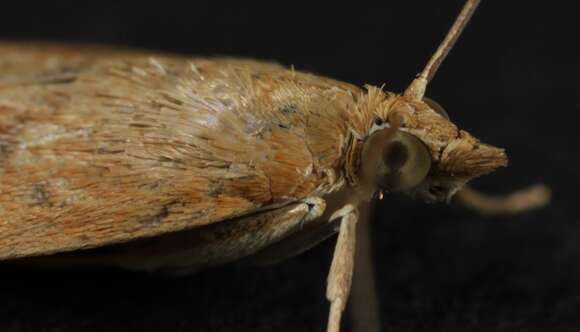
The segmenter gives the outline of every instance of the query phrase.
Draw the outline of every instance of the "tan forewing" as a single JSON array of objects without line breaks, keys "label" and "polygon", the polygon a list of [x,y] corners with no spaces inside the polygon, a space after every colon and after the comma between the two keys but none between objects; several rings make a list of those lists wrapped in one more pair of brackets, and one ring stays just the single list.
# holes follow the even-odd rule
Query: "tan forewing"
[{"label": "tan forewing", "polygon": [[52,253],[94,247],[191,228],[281,205],[327,191],[335,184],[334,171],[342,161],[341,152],[347,130],[343,120],[352,107],[348,103],[359,90],[350,85],[284,69],[277,65],[249,60],[223,59],[189,59],[171,56],[153,57],[130,51],[116,52],[100,49],[86,53],[57,46],[31,47],[0,45],[0,259]]}]

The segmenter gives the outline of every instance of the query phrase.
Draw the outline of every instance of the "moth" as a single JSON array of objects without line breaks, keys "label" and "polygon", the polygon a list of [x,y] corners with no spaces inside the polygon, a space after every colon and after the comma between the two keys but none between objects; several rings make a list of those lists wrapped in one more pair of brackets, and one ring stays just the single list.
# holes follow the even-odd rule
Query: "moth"
[{"label": "moth", "polygon": [[[237,58],[200,58],[102,47],[6,43],[0,45],[0,260],[34,259],[42,256],[55,261],[110,265],[136,270],[188,272],[254,255],[270,259],[292,256],[339,232],[328,278],[327,297],[331,304],[327,331],[338,331],[349,292],[354,262],[355,232],[361,204],[384,193],[401,192],[430,201],[447,201],[470,180],[507,164],[505,150],[482,143],[450,121],[440,105],[424,97],[426,87],[477,6],[478,1],[468,0],[442,44],[422,71],[401,95],[370,86],[361,87],[269,63]],[[531,205],[527,195],[503,206],[475,195],[465,201],[477,207],[504,210]]]}]

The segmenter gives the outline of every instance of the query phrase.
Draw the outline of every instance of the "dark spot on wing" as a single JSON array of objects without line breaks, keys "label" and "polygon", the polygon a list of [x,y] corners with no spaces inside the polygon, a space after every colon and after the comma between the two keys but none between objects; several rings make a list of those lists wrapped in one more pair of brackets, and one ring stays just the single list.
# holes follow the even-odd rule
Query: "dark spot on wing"
[{"label": "dark spot on wing", "polygon": [[171,162],[172,163],[183,164],[184,162],[184,161],[179,159],[171,158],[164,156],[160,156],[158,159],[159,161],[163,163],[167,163]]},{"label": "dark spot on wing", "polygon": [[123,149],[113,150],[106,147],[101,147],[96,150],[97,154],[118,154],[123,153],[126,151]]},{"label": "dark spot on wing", "polygon": [[161,96],[167,101],[175,105],[179,106],[183,106],[184,104],[185,103],[181,100],[166,93],[162,93]]},{"label": "dark spot on wing", "polygon": [[283,113],[289,114],[296,113],[299,111],[299,107],[293,104],[289,104],[281,107],[280,110]]},{"label": "dark spot on wing", "polygon": [[55,75],[43,76],[39,77],[39,83],[42,84],[51,84],[49,85],[56,84],[64,84],[71,83],[77,80],[78,75],[75,73],[60,73],[62,74]]},{"label": "dark spot on wing", "polygon": [[133,123],[129,124],[130,127],[143,128],[148,128],[152,127],[151,125],[139,123]]},{"label": "dark spot on wing", "polygon": [[43,184],[35,184],[32,188],[32,202],[33,200],[32,206],[50,207],[53,205],[52,204],[49,199],[49,195],[47,191],[46,186]]},{"label": "dark spot on wing", "polygon": [[8,145],[0,141],[0,164],[1,166],[4,162],[4,161],[8,159],[9,151]]},{"label": "dark spot on wing", "polygon": [[219,181],[213,181],[211,182],[210,183],[208,192],[208,196],[213,197],[217,197],[222,194],[224,190],[224,186],[223,182]]},{"label": "dark spot on wing", "polygon": [[290,125],[281,123],[278,123],[278,127],[284,129],[290,129],[291,127]]},{"label": "dark spot on wing", "polygon": [[79,237],[80,241],[85,243],[90,241],[91,239],[90,237],[84,234],[80,234]]},{"label": "dark spot on wing", "polygon": [[166,205],[162,207],[161,208],[155,215],[150,218],[146,219],[143,223],[143,224],[152,225],[156,225],[161,223],[164,219],[168,217],[170,213],[169,210],[169,206],[171,205]]}]

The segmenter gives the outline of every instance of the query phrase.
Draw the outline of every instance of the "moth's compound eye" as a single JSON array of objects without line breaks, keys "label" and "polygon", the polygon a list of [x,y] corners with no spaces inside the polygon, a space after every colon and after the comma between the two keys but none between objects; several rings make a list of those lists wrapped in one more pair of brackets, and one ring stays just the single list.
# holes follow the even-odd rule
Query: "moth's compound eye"
[{"label": "moth's compound eye", "polygon": [[430,108],[443,117],[448,120],[450,120],[448,113],[445,110],[441,105],[433,100],[426,97],[424,97],[423,100],[423,102],[429,106]]},{"label": "moth's compound eye", "polygon": [[361,175],[364,181],[371,182],[377,187],[391,192],[407,190],[417,186],[426,178],[431,166],[431,156],[427,147],[420,139],[413,135],[399,130],[394,132],[390,129],[385,129],[377,132],[369,137],[363,146]]}]

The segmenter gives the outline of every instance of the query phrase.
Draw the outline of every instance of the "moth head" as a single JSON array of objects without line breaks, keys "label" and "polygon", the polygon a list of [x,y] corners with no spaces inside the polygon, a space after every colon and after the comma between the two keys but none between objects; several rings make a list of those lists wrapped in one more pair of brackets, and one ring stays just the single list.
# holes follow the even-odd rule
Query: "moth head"
[{"label": "moth head", "polygon": [[397,191],[404,191],[430,201],[449,200],[455,192],[470,179],[492,171],[498,167],[507,165],[507,158],[503,149],[481,143],[467,132],[458,128],[449,119],[446,113],[440,105],[424,97],[427,86],[456,41],[478,5],[479,0],[466,0],[465,4],[443,41],[427,63],[422,71],[412,82],[402,96],[393,96],[388,106],[377,112],[381,124],[371,128],[372,132],[364,144],[362,155],[362,179],[380,190]]},{"label": "moth head", "polygon": [[427,98],[417,101],[404,95],[396,96],[386,111],[379,112],[383,117],[378,116],[362,146],[360,176],[363,182],[380,191],[393,192],[405,192],[429,202],[440,201],[447,201],[469,180],[492,171],[501,166],[507,166],[507,158],[503,149],[481,143],[467,132],[460,129],[450,121],[444,109],[437,103]]}]

